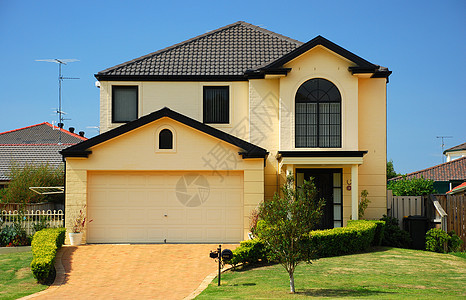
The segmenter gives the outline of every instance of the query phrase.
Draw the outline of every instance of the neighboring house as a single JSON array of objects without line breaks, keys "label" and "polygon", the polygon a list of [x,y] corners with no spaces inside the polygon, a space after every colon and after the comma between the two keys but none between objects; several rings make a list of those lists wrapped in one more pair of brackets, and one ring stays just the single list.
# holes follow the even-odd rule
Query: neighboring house
[{"label": "neighboring house", "polygon": [[237,22],[175,45],[99,72],[96,76],[100,84],[100,126],[102,134],[61,152],[66,159],[66,192],[67,226],[71,226],[73,214],[86,205],[88,218],[94,221],[88,225],[85,238],[88,243],[118,242],[238,242],[248,237],[251,212],[264,200],[270,200],[284,182],[287,174],[294,176],[298,186],[306,179],[314,178],[321,195],[327,202],[321,228],[343,227],[350,218],[356,219],[358,215],[358,201],[361,190],[368,190],[371,202],[366,212],[367,218],[380,218],[386,211],[386,84],[391,71],[367,61],[320,36],[304,43],[244,22]]},{"label": "neighboring house", "polygon": [[466,143],[462,143],[462,144],[456,146],[448,149],[443,152],[443,154],[447,156],[447,162],[449,162],[452,160],[458,159],[459,158],[466,157]]},{"label": "neighboring house", "polygon": [[407,174],[405,176],[401,176],[395,177],[388,181],[394,181],[399,180],[405,177],[406,179],[419,178],[429,179],[434,181],[434,187],[437,193],[444,194],[451,190],[455,187],[466,181],[466,157],[461,158],[457,159],[444,163],[425,169]]},{"label": "neighboring house", "polygon": [[49,123],[45,122],[39,124],[0,133],[0,188],[7,186],[10,179],[10,170],[12,163],[21,166],[28,164],[40,164],[47,163],[55,167],[63,165],[63,159],[59,152],[60,151],[70,146],[81,142],[88,139],[67,130],[61,129],[61,143],[59,143],[60,137],[59,128]]},{"label": "neighboring house", "polygon": [[466,182],[463,182],[463,183],[455,187],[446,193],[446,194],[455,195],[459,194],[466,195]]}]

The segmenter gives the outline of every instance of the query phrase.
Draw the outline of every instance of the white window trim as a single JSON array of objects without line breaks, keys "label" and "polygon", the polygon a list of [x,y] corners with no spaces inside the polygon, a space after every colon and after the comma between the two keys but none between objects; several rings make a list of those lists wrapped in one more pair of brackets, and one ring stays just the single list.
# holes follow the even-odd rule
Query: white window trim
[{"label": "white window trim", "polygon": [[[175,129],[171,126],[167,124],[163,124],[157,128],[155,135],[155,152],[158,153],[176,153],[177,151],[177,134]],[[159,136],[160,132],[165,129],[169,129],[172,133],[173,138],[172,145],[173,145],[172,149],[160,149],[159,142]]]}]

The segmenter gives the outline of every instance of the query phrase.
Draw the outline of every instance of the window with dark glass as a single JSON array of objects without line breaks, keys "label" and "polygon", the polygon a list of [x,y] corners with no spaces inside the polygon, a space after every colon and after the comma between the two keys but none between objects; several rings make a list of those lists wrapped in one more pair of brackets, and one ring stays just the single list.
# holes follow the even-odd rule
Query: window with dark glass
[{"label": "window with dark glass", "polygon": [[316,78],[307,81],[300,86],[295,97],[295,146],[298,148],[337,148],[341,147],[341,95],[337,87],[329,81],[321,78]]},{"label": "window with dark glass", "polygon": [[159,149],[173,149],[173,136],[172,132],[168,129],[163,129],[159,134]]},{"label": "window with dark glass", "polygon": [[225,124],[229,123],[229,86],[204,86],[203,93],[203,119],[204,123]]},{"label": "window with dark glass", "polygon": [[112,123],[123,123],[132,121],[137,119],[138,103],[138,86],[112,86]]}]

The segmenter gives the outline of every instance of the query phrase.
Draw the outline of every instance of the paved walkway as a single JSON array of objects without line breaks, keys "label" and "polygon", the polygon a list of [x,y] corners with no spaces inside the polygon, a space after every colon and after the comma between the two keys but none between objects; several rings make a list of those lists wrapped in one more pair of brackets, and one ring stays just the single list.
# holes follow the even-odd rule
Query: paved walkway
[{"label": "paved walkway", "polygon": [[[64,276],[60,279],[58,270],[56,283],[62,281],[61,285],[49,287],[46,291],[34,295],[33,299],[158,299],[183,299],[195,291],[207,276],[217,270],[218,265],[213,259],[209,258],[209,251],[216,249],[218,245],[196,244],[163,244],[159,245],[100,245],[66,246],[61,249],[61,261],[64,268]],[[222,248],[234,249],[237,245],[222,245]]]}]

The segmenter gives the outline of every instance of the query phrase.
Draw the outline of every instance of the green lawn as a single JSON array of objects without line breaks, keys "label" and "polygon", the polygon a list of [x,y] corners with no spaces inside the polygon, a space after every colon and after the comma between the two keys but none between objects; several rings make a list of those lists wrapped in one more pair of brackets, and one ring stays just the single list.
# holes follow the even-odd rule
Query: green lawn
[{"label": "green lawn", "polygon": [[47,285],[38,284],[34,278],[30,269],[30,264],[32,260],[32,253],[30,252],[0,254],[0,299],[15,299],[41,291],[47,288]]},{"label": "green lawn", "polygon": [[228,271],[222,275],[222,286],[218,288],[216,279],[197,299],[247,299],[314,298],[365,299],[457,299],[466,297],[466,259],[452,255],[396,248],[378,248],[372,252],[360,254],[320,259],[311,264],[303,264],[298,266],[295,273],[295,283],[297,294],[289,294],[289,286],[288,275],[282,266],[278,265],[268,266],[242,271]]}]

